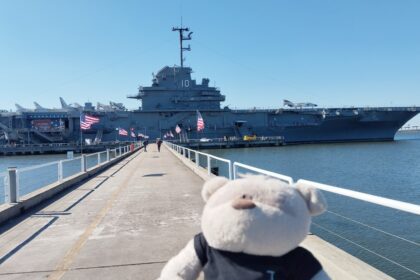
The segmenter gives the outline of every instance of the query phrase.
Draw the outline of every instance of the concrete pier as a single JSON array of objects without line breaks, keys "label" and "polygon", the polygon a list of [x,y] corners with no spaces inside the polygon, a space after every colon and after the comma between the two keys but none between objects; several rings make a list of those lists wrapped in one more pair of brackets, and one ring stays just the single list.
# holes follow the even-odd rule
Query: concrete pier
[{"label": "concrete pier", "polygon": [[[0,229],[0,279],[156,279],[167,260],[179,252],[193,235],[200,231],[200,218],[203,205],[200,194],[203,179],[207,176],[205,171],[199,176],[184,163],[184,159],[175,156],[164,146],[159,154],[155,145],[149,145],[148,152],[140,151],[125,159],[93,178],[55,199],[45,203],[28,213],[3,225]],[[390,279],[389,277],[364,263],[314,236],[310,236],[304,243],[319,259],[333,279]]]}]

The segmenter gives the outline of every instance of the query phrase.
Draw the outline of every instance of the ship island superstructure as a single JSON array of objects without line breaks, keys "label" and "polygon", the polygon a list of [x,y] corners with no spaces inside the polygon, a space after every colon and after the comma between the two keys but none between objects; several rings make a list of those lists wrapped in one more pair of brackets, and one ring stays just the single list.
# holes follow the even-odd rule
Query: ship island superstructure
[{"label": "ship island superstructure", "polygon": [[[118,129],[123,128],[138,135],[147,136],[151,139],[162,138],[170,132],[175,138],[187,141],[191,139],[241,139],[249,134],[264,137],[281,137],[286,144],[367,141],[389,141],[394,139],[394,135],[406,122],[419,113],[420,107],[379,107],[319,108],[313,103],[295,103],[285,100],[284,106],[277,109],[232,109],[221,104],[226,98],[218,88],[210,86],[210,79],[204,78],[198,82],[191,77],[192,69],[184,66],[183,52],[191,50],[190,46],[184,48],[183,41],[191,40],[189,29],[181,27],[172,29],[179,33],[181,66],[166,66],[153,75],[151,86],[140,86],[136,95],[127,96],[141,101],[141,106],[136,110],[127,110],[122,104],[112,102],[108,105],[87,103],[83,106],[76,104],[69,105],[61,98],[61,109],[46,109],[36,103],[34,109],[26,109],[17,105],[17,112],[0,111],[0,144],[20,143],[27,144],[52,143],[78,143],[81,137],[95,143],[106,141],[133,141],[130,132],[126,139],[118,134]],[[80,117],[82,113],[99,117],[100,122],[92,125],[91,129],[82,132],[80,128]],[[204,119],[205,129],[197,132],[197,114],[198,110]],[[182,130],[178,135],[174,130],[177,126]],[[263,96],[264,92],[258,92],[255,96]],[[183,32],[189,32],[186,36]]]}]

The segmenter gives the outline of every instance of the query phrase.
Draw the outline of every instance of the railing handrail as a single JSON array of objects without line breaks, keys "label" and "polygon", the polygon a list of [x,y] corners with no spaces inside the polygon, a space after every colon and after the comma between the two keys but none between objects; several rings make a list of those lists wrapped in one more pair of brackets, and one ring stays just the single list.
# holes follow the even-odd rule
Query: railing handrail
[{"label": "railing handrail", "polygon": [[[170,142],[164,141],[165,145],[169,146],[174,150],[181,149],[184,151],[189,151],[189,157],[192,151],[197,156],[200,154],[206,157],[207,157],[207,165],[208,163],[207,170],[208,174],[210,175],[212,171],[211,170],[211,166],[210,159],[213,159],[221,161],[227,163],[228,167],[228,173],[229,179],[232,179],[232,164],[231,160],[222,158],[212,155],[195,150],[184,147]],[[196,163],[198,167],[198,162],[196,162]],[[177,149],[173,148],[177,147]]]},{"label": "railing handrail", "polygon": [[[418,215],[420,215],[420,205],[415,204],[396,200],[373,195],[361,192],[351,190],[311,181],[302,179],[299,179],[295,184],[304,184],[309,185],[318,189],[359,200],[386,207]],[[179,147],[183,149],[192,151],[206,156],[215,158],[222,161],[230,162],[229,170],[233,169],[233,179],[237,179],[237,167],[239,167],[261,173],[272,177],[277,178],[290,184],[294,184],[293,178],[285,175],[270,171],[248,165],[237,162],[233,162],[233,166],[231,161],[226,159],[220,158],[209,154],[186,148],[176,144],[168,142],[173,147]]]},{"label": "railing handrail", "polygon": [[222,158],[209,154],[197,151],[191,150],[192,151],[197,153],[200,154],[207,156],[214,159],[228,163],[229,163],[232,161],[227,159]]},{"label": "railing handrail", "polygon": [[[29,166],[30,167],[24,167],[18,168],[16,169],[20,172],[27,171],[40,168],[46,167],[52,165],[57,164],[61,161],[62,162],[73,161],[71,160],[81,159],[81,156],[70,159],[64,159],[50,162],[42,164]],[[87,157],[89,157],[95,155],[97,156],[98,153],[103,153],[101,152],[97,152],[95,153],[87,154],[83,154]]]},{"label": "railing handrail", "polygon": [[291,185],[293,184],[293,179],[289,176],[284,175],[266,170],[258,168],[248,165],[237,162],[233,162],[234,170],[233,176],[234,174],[234,179],[238,178],[237,177],[237,172],[236,166],[237,166],[264,174],[268,175],[272,177],[277,178]]},{"label": "railing handrail", "polygon": [[81,158],[81,156],[77,157],[74,157],[70,159],[67,159],[59,160],[63,163],[75,160],[80,160]]},{"label": "railing handrail", "polygon": [[222,158],[206,153],[195,150],[188,148],[172,143],[171,144],[179,147],[188,151],[199,154],[210,157],[211,158],[228,163],[232,162],[230,161],[232,160]]},{"label": "railing handrail", "polygon": [[391,208],[402,211],[407,212],[418,215],[420,215],[420,205],[405,202],[373,195],[361,192],[351,190],[337,187],[329,185],[302,179],[299,179],[295,184],[302,184],[312,186],[318,189],[352,198]]},{"label": "railing handrail", "polygon": [[[107,149],[106,150],[94,153],[88,155],[84,154],[81,156],[70,159],[64,159],[31,166],[18,168],[14,171],[16,175],[12,176],[9,172],[0,173],[0,177],[9,178],[11,175],[13,179],[13,184],[9,179],[9,182],[5,184],[5,194],[7,193],[6,188],[10,191],[14,190],[13,192],[18,194],[15,196],[9,197],[9,200],[4,202],[17,203],[19,198],[19,173],[34,170],[45,167],[56,166],[56,171],[57,178],[55,182],[63,182],[64,177],[63,174],[63,163],[71,161],[80,161],[81,170],[77,174],[89,171],[97,166],[100,166],[107,163],[107,162],[111,162],[117,159],[123,155],[128,153],[132,151],[131,148],[134,144],[134,151],[141,146],[137,143],[130,143],[130,145],[124,145],[114,149],[113,150]],[[97,160],[95,164],[88,169],[87,164],[86,158],[90,156],[96,156]],[[111,151],[115,152],[115,156],[111,158],[110,153]],[[117,149],[119,152],[117,157]],[[104,159],[104,155],[106,156]]]},{"label": "railing handrail", "polygon": [[58,161],[52,161],[54,162],[50,162],[42,164],[26,167],[21,168],[17,168],[17,171],[20,172],[24,172],[32,170],[46,167],[58,164],[60,162]]}]

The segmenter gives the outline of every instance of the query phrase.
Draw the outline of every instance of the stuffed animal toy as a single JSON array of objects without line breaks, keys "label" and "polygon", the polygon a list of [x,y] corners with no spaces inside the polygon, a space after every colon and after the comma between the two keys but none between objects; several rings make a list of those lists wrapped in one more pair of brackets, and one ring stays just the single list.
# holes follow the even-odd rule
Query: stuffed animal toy
[{"label": "stuffed animal toy", "polygon": [[230,280],[265,279],[269,280],[284,279],[329,279],[328,275],[324,272],[320,264],[310,252],[303,248],[298,246],[305,238],[309,230],[312,216],[320,214],[326,210],[326,204],[324,198],[320,192],[313,188],[292,186],[275,179],[263,176],[247,175],[242,178],[232,181],[222,177],[215,177],[205,183],[202,192],[202,196],[205,202],[201,223],[202,233],[197,234],[178,255],[169,260],[163,269],[159,279],[163,280],[186,279],[196,279],[202,270],[206,279],[226,279]]}]

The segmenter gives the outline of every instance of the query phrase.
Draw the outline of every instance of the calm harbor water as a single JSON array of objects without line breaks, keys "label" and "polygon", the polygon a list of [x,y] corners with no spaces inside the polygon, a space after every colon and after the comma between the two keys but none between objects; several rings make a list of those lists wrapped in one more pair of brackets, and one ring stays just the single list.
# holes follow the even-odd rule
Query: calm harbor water
[{"label": "calm harbor water", "polygon": [[[420,133],[398,135],[398,141],[374,143],[318,144],[263,148],[208,150],[203,151],[217,156],[290,176],[295,180],[300,179],[305,179],[367,193],[416,204],[420,204]],[[393,210],[333,194],[324,192],[329,204],[329,212],[313,219],[312,232],[317,235],[365,261],[392,276],[398,279],[420,279],[420,220],[418,216]],[[391,234],[409,240],[408,242],[390,235]],[[380,230],[372,230],[372,226]]]},{"label": "calm harbor water", "polygon": [[[204,151],[218,156],[290,176],[296,180],[301,178],[412,203],[420,205],[420,133],[404,133],[397,136],[398,141],[390,142],[303,145],[263,148],[208,150]],[[420,218],[417,216],[323,192],[329,202],[329,211],[313,220],[312,232],[337,246],[367,262],[397,279],[420,279]],[[1,175],[10,166],[25,167],[65,159],[66,155],[43,155],[41,156],[26,156],[0,157],[0,203],[3,203],[3,179]],[[29,173],[21,179],[27,181],[26,193],[48,181],[56,179],[56,165],[33,173]],[[81,169],[77,161],[66,167],[71,173]],[[222,164],[219,164],[221,174],[225,173]],[[406,241],[395,237],[403,237]],[[372,227],[380,230],[372,230]]]}]

